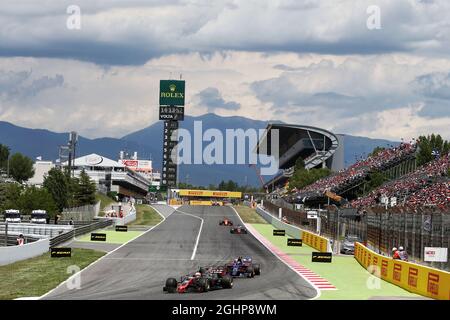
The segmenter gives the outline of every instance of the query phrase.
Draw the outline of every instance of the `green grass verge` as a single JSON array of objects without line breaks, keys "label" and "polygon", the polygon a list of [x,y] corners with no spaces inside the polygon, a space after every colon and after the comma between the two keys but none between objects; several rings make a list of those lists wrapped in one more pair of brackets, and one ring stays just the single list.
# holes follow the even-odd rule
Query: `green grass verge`
[{"label": "green grass verge", "polygon": [[115,201],[107,196],[99,193],[96,193],[95,198],[97,202],[100,201],[100,211],[99,215],[101,216],[104,215],[103,210],[108,206],[114,203],[115,203]]},{"label": "green grass verge", "polygon": [[32,297],[41,296],[55,287],[73,274],[67,272],[67,268],[74,265],[82,269],[101,257],[106,253],[93,250],[72,248],[72,258],[51,258],[50,253],[46,253],[40,256],[4,266],[0,266],[0,281],[1,285],[0,296],[0,300],[13,299],[23,297]]},{"label": "green grass verge", "polygon": [[234,206],[234,207],[240,216],[242,220],[246,223],[255,224],[267,224],[267,223],[260,215],[256,213],[255,209],[250,208],[246,206],[238,205],[239,206]]},{"label": "green grass verge", "polygon": [[[116,230],[106,229],[100,229],[93,232],[98,233],[105,233],[106,235],[106,241],[103,242],[93,241],[92,242],[99,243],[123,244],[143,233],[141,231],[137,231],[119,232],[114,231]],[[77,238],[77,241],[87,242],[91,242],[91,240],[90,239],[91,235],[90,233]]]},{"label": "green grass verge", "polygon": [[389,283],[383,280],[379,281],[379,288],[370,289],[367,284],[374,282],[368,279],[373,279],[369,273],[351,256],[345,256],[333,255],[333,259],[332,263],[311,263],[311,253],[316,250],[306,245],[299,247],[287,247],[287,237],[273,236],[273,226],[269,224],[264,225],[260,224],[252,224],[253,227],[262,235],[281,250],[289,255],[299,263],[331,282],[339,290],[331,291],[322,291],[319,299],[324,300],[364,300],[373,297],[421,297],[421,296],[411,293],[395,285]]},{"label": "green grass verge", "polygon": [[157,224],[162,221],[162,217],[151,207],[148,205],[140,204],[135,206],[137,211],[136,214],[137,215],[136,220],[128,224],[128,226],[152,226]]}]

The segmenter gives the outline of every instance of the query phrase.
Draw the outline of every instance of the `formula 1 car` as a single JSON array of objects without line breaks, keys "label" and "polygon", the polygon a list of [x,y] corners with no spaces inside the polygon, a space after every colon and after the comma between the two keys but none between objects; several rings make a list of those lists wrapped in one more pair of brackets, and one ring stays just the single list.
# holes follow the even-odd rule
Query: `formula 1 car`
[{"label": "formula 1 car", "polygon": [[226,217],[225,219],[219,222],[219,225],[228,226],[233,226],[233,222],[232,221],[227,219]]},{"label": "formula 1 car", "polygon": [[235,234],[248,234],[247,229],[240,225],[237,226],[230,229],[230,233]]},{"label": "formula 1 car", "polygon": [[164,287],[163,286],[163,291],[169,293],[206,292],[212,290],[225,288],[226,289],[233,288],[233,278],[227,274],[225,267],[203,267],[197,272],[191,275],[182,276],[179,282],[174,278],[168,278]]},{"label": "formula 1 car", "polygon": [[230,263],[225,266],[227,273],[228,274],[233,277],[245,277],[252,278],[256,275],[260,275],[261,271],[260,264],[254,264],[251,257],[245,257],[243,258],[239,257],[239,258]]}]

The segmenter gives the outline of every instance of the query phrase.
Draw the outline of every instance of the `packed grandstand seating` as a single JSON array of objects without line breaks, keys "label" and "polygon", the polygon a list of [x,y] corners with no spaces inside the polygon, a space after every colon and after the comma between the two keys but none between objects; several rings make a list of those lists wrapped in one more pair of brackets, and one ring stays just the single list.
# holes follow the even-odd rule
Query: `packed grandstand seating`
[{"label": "packed grandstand seating", "polygon": [[[377,204],[382,196],[389,197],[397,197],[397,204],[431,204],[442,205],[444,201],[449,201],[448,196],[449,192],[448,187],[448,181],[436,181],[446,174],[450,168],[449,161],[450,156],[446,155],[419,168],[415,171],[404,176],[399,179],[389,182],[371,192],[366,196],[352,201],[352,207],[364,207],[373,206]],[[432,191],[436,191],[437,196],[433,196]]]},{"label": "packed grandstand seating", "polygon": [[450,182],[448,181],[446,182],[439,182],[431,185],[421,190],[417,191],[408,197],[407,202],[408,205],[435,205],[441,207],[446,206],[450,204]]},{"label": "packed grandstand seating", "polygon": [[347,187],[363,181],[370,172],[374,170],[383,170],[402,161],[407,157],[413,154],[416,150],[416,145],[409,143],[401,143],[399,146],[383,150],[374,156],[370,156],[363,160],[357,162],[348,168],[340,171],[335,174],[319,180],[312,184],[302,189],[297,192],[297,197],[301,198],[311,196],[311,194],[321,195],[327,190],[338,193]]}]

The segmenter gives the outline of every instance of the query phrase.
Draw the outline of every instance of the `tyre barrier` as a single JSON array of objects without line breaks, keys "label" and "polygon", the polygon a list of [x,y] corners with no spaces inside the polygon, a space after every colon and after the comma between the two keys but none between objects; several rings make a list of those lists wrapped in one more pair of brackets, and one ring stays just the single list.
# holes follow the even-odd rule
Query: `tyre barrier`
[{"label": "tyre barrier", "polygon": [[359,243],[355,243],[355,249],[354,256],[357,261],[372,274],[384,280],[400,287],[410,292],[435,299],[444,300],[450,300],[450,273],[445,271],[432,268],[405,261],[397,260],[378,254]]}]

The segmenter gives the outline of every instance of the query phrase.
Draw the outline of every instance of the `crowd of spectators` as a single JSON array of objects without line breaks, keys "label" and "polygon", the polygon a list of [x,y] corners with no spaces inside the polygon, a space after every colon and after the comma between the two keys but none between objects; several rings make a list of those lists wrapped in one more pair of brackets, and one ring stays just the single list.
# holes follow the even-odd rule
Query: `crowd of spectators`
[{"label": "crowd of spectators", "polygon": [[368,175],[370,171],[382,169],[385,166],[389,166],[391,163],[399,161],[408,155],[414,153],[416,149],[416,145],[411,143],[401,143],[399,146],[381,150],[375,155],[370,156],[365,159],[358,161],[346,169],[340,171],[332,175],[319,180],[312,184],[298,191],[300,197],[304,194],[315,192],[318,194],[322,194],[326,191],[337,192],[340,186],[349,184]]},{"label": "crowd of spectators", "polygon": [[417,191],[408,197],[407,204],[415,206],[420,205],[435,205],[442,208],[450,204],[450,182],[439,182],[431,185],[421,190]]},{"label": "crowd of spectators", "polygon": [[396,180],[387,183],[369,193],[367,196],[352,201],[352,206],[358,208],[378,205],[382,197],[387,197],[389,198],[396,197],[398,205],[405,204],[415,205],[422,204],[432,204],[441,205],[449,201],[448,195],[449,195],[448,183],[435,180],[446,175],[450,167],[449,160],[449,155],[445,155],[441,157]]}]

